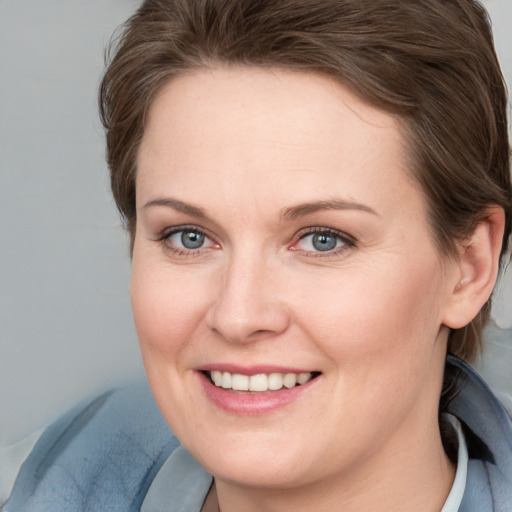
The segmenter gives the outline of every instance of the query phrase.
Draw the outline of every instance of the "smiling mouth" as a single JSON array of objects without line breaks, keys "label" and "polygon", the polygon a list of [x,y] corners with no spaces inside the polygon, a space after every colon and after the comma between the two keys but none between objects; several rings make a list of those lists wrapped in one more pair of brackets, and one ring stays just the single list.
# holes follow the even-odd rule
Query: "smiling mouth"
[{"label": "smiling mouth", "polygon": [[215,370],[203,372],[214,386],[228,390],[239,391],[257,392],[278,391],[282,389],[289,389],[306,384],[320,375],[320,372],[290,373],[273,373],[265,374],[263,373],[250,376],[236,373],[224,372]]}]

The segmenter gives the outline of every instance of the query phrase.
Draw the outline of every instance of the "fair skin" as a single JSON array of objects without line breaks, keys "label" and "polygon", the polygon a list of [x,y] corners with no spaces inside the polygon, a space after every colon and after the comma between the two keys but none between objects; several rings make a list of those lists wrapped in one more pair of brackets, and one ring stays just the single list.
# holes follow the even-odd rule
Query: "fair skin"
[{"label": "fair skin", "polygon": [[[131,287],[134,315],[146,371],[156,401],[175,434],[205,468],[214,475],[221,512],[286,511],[440,511],[452,484],[455,471],[442,449],[437,414],[449,325],[472,319],[459,290],[463,272],[474,268],[439,255],[428,223],[425,200],[408,172],[405,144],[398,120],[372,107],[342,86],[320,75],[249,68],[219,68],[191,73],[171,81],[152,104],[139,154],[136,189],[137,217]],[[240,391],[214,386],[211,371],[234,373],[242,384],[256,373],[308,374],[309,381],[301,386],[263,391]]]}]

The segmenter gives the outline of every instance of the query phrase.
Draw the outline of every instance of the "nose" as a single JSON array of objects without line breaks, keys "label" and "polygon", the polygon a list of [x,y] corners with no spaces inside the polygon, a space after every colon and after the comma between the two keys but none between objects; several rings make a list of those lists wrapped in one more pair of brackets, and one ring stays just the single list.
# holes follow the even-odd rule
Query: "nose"
[{"label": "nose", "polygon": [[271,338],[286,331],[290,323],[290,316],[287,306],[282,299],[282,280],[277,269],[271,269],[264,259],[250,258],[232,260],[219,280],[216,297],[207,314],[206,321],[209,328],[226,340],[233,343],[242,343]]}]

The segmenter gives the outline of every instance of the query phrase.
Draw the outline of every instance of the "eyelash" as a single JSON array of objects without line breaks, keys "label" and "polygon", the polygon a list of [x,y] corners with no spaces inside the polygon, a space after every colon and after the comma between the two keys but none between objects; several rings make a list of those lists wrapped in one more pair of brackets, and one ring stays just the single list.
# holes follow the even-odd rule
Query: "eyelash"
[{"label": "eyelash", "polygon": [[[347,250],[356,246],[355,240],[346,234],[330,228],[316,227],[311,227],[299,232],[295,242],[291,245],[290,250],[299,252],[300,251],[304,257],[313,258],[324,258],[338,256]],[[170,242],[171,237],[179,233],[194,233],[203,236],[213,244],[217,245],[207,233],[204,229],[193,225],[182,225],[166,229],[159,234],[156,240],[164,245],[166,250],[179,257],[199,256],[210,247],[204,247],[204,246],[192,249],[177,247]],[[331,250],[322,251],[304,250],[295,247],[309,236],[316,234],[326,235],[334,238],[342,243],[341,247],[336,247]]]},{"label": "eyelash", "polygon": [[298,252],[300,249],[294,248],[299,242],[312,235],[318,234],[330,236],[336,239],[342,243],[342,246],[331,250],[321,251],[303,251],[303,256],[311,258],[325,258],[339,256],[348,249],[356,247],[356,242],[353,238],[342,232],[340,232],[331,228],[311,227],[298,234],[298,241],[294,242],[290,249]]},{"label": "eyelash", "polygon": [[214,244],[213,240],[208,235],[205,230],[197,226],[191,225],[182,225],[166,229],[159,234],[156,241],[161,243],[165,248],[166,250],[179,257],[198,256],[202,254],[205,249],[209,247],[200,247],[196,249],[190,249],[177,247],[169,242],[172,236],[179,233],[194,233],[203,236]]}]

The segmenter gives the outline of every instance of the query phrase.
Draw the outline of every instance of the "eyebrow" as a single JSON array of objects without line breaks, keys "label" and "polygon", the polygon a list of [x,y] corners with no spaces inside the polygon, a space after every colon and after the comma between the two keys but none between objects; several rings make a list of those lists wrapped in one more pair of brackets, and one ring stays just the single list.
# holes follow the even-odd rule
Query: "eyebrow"
[{"label": "eyebrow", "polygon": [[283,209],[281,214],[281,218],[287,220],[296,220],[302,217],[313,214],[319,211],[328,210],[357,210],[379,216],[375,210],[365,205],[356,202],[339,199],[335,199],[333,200],[325,200],[301,204],[291,207]]},{"label": "eyebrow", "polygon": [[[325,210],[358,210],[378,216],[377,212],[371,208],[365,205],[356,202],[338,199],[332,200],[324,200],[306,203],[286,208],[281,211],[281,219],[286,220],[294,220]],[[145,209],[156,206],[161,206],[170,207],[178,211],[195,217],[204,220],[209,219],[204,209],[173,198],[157,198],[146,203],[142,206]]]},{"label": "eyebrow", "polygon": [[161,206],[170,207],[180,212],[196,217],[200,219],[206,220],[208,217],[203,209],[199,207],[191,205],[187,203],[171,198],[157,198],[146,203],[143,207],[145,209],[156,206]]}]

